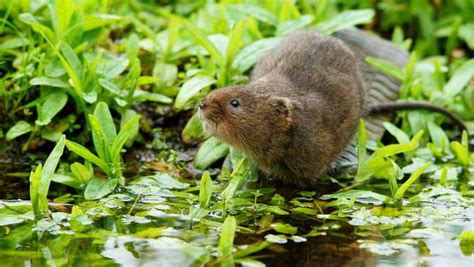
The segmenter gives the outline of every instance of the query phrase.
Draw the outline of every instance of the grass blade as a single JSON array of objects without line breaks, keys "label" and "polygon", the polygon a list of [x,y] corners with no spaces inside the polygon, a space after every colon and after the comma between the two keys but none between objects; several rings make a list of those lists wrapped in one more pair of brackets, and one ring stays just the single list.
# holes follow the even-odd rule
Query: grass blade
[{"label": "grass blade", "polygon": [[213,182],[208,171],[204,172],[204,173],[201,178],[199,196],[199,202],[201,207],[203,208],[207,208],[209,207],[212,194],[213,190]]},{"label": "grass blade", "polygon": [[432,163],[431,161],[423,165],[423,166],[413,173],[411,175],[399,188],[395,194],[394,198],[398,200],[402,199],[407,190],[419,177]]},{"label": "grass blade", "polygon": [[71,151],[83,158],[89,161],[97,166],[105,172],[107,173],[109,172],[109,168],[107,164],[102,160],[95,155],[86,148],[83,146],[77,143],[73,142],[69,140],[66,140],[66,147]]},{"label": "grass blade", "polygon": [[123,127],[118,134],[113,143],[111,147],[111,158],[113,163],[117,163],[118,159],[119,161],[120,152],[122,148],[123,147],[130,136],[134,128],[137,124],[140,118],[139,114],[135,116],[126,122]]},{"label": "grass blade", "polygon": [[218,254],[221,260],[221,266],[234,266],[234,261],[232,256],[232,252],[235,234],[236,226],[236,221],[234,217],[230,216],[225,219],[223,224],[219,242],[218,249]]},{"label": "grass blade", "polygon": [[209,39],[195,26],[188,21],[186,21],[185,24],[187,28],[197,43],[203,47],[220,66],[224,66],[225,65],[225,61],[223,57],[219,52],[217,49]]}]

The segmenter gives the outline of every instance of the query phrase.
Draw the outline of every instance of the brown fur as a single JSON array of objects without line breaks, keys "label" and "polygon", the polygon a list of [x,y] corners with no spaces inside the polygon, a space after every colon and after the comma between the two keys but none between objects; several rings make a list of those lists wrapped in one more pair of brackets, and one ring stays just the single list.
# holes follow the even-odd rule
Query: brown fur
[{"label": "brown fur", "polygon": [[[316,32],[308,30],[300,30],[288,36],[280,45],[263,56],[256,65],[251,76],[251,82],[246,85],[229,87],[213,91],[201,102],[200,115],[208,132],[246,154],[262,170],[283,181],[302,186],[314,185],[316,178],[326,171],[331,163],[350,141],[356,130],[359,119],[365,114],[365,103],[366,95],[360,68],[354,55],[341,41],[332,37],[321,36]],[[232,100],[238,100],[240,104],[237,108],[230,104]]]}]

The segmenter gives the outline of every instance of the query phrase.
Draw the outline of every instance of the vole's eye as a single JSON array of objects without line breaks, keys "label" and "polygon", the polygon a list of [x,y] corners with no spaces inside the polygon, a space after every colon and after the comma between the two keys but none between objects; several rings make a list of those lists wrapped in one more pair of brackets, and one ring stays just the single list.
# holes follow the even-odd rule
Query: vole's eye
[{"label": "vole's eye", "polygon": [[238,100],[233,99],[233,100],[230,101],[231,106],[234,106],[232,107],[237,108],[240,104]]}]

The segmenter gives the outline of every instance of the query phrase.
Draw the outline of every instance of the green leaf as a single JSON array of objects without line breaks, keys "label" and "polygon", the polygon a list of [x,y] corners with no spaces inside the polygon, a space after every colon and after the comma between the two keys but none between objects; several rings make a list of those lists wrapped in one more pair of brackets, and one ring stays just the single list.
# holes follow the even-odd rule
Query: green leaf
[{"label": "green leaf", "polygon": [[0,216],[0,227],[3,227],[8,225],[12,225],[21,223],[25,221],[25,220],[24,216],[22,219],[21,215],[11,214],[2,214],[2,216]]},{"label": "green leaf", "polygon": [[334,17],[330,19],[317,24],[315,28],[319,31],[325,34],[330,34],[337,31],[352,27],[353,26],[367,23],[371,21],[375,13],[372,9],[363,9],[359,10],[350,10],[344,11],[340,13]]},{"label": "green leaf", "polygon": [[474,231],[470,230],[464,230],[459,236],[459,241],[460,239],[459,245],[462,252],[465,256],[470,256],[474,254]]},{"label": "green leaf", "polygon": [[120,161],[120,153],[123,147],[128,139],[129,138],[136,127],[138,127],[138,123],[140,119],[140,115],[135,115],[135,116],[126,122],[116,137],[111,147],[110,153],[112,162],[118,164],[118,161]]},{"label": "green leaf", "polygon": [[221,260],[221,266],[234,266],[234,261],[232,256],[232,252],[234,241],[236,226],[237,226],[235,218],[229,215],[225,220],[223,224],[218,246],[218,254]]},{"label": "green leaf", "polygon": [[94,112],[94,115],[97,119],[99,123],[101,129],[105,137],[105,143],[107,144],[108,148],[109,149],[110,149],[117,135],[116,128],[111,114],[109,108],[107,104],[103,102],[101,102],[97,104],[97,105]]},{"label": "green leaf", "polygon": [[445,151],[447,144],[449,144],[449,139],[443,130],[437,125],[430,121],[429,120],[428,125],[429,133],[432,141],[441,151]]},{"label": "green leaf", "polygon": [[117,96],[125,97],[126,96],[118,86],[109,80],[107,79],[102,78],[100,79],[99,80],[99,84],[105,89],[111,93]]},{"label": "green leaf", "polygon": [[124,20],[124,17],[116,15],[108,14],[93,14],[87,16],[83,19],[84,31],[89,31],[94,29],[103,27],[109,24],[116,23],[117,23]]},{"label": "green leaf", "polygon": [[48,211],[48,205],[46,197],[41,195],[40,192],[41,176],[42,168],[42,164],[38,165],[34,172],[31,172],[29,179],[30,183],[29,193],[32,205],[33,212],[35,216],[35,217],[40,218],[44,212]]},{"label": "green leaf", "polygon": [[280,233],[285,234],[294,235],[297,233],[298,229],[298,228],[289,224],[281,223],[275,223],[271,225],[274,230]]},{"label": "green leaf", "polygon": [[186,21],[185,24],[187,28],[195,40],[197,44],[201,45],[211,56],[211,58],[215,60],[220,66],[224,66],[225,62],[223,57],[211,41],[194,25],[188,21]]},{"label": "green leaf", "polygon": [[9,141],[10,141],[22,135],[30,132],[33,130],[33,126],[31,125],[26,121],[19,121],[11,128],[10,128],[6,134],[6,140]]},{"label": "green leaf", "polygon": [[366,155],[367,151],[366,150],[367,142],[368,138],[365,126],[365,122],[361,119],[359,122],[358,129],[358,141],[357,145],[358,159],[358,172],[357,176],[360,176],[360,174],[363,169],[363,164],[365,164],[366,160]]},{"label": "green leaf", "polygon": [[452,143],[451,141],[451,149],[454,153],[461,164],[462,166],[467,167],[469,166],[469,152],[467,148],[457,141],[453,141]]},{"label": "green leaf", "polygon": [[202,144],[197,153],[195,157],[195,162],[194,164],[196,168],[201,169],[205,169],[213,163],[227,155],[229,151],[229,147],[227,144],[223,143],[216,138],[215,137],[211,137]]},{"label": "green leaf", "polygon": [[54,87],[61,88],[69,88],[70,86],[69,84],[65,82],[58,78],[52,78],[44,76],[40,76],[42,77],[36,77],[30,80],[30,84],[33,85],[41,85]]},{"label": "green leaf", "polygon": [[78,189],[81,189],[87,184],[85,183],[74,176],[65,174],[55,174],[53,177],[52,181],[68,186]]},{"label": "green leaf", "polygon": [[13,37],[15,38],[10,38],[6,40],[2,41],[2,42],[0,45],[0,51],[12,49],[23,47],[29,44],[29,40],[25,38]]},{"label": "green leaf", "polygon": [[104,134],[101,126],[96,116],[89,114],[88,117],[89,117],[89,121],[92,131],[92,137],[94,145],[94,148],[100,159],[101,159],[108,164],[112,163],[111,162],[110,152],[109,147],[111,147],[106,144],[106,138]]},{"label": "green leaf", "polygon": [[312,15],[306,15],[302,16],[298,19],[281,22],[278,26],[276,32],[275,36],[284,36],[289,34],[297,30],[305,27],[313,22],[314,18]]},{"label": "green leaf", "polygon": [[110,79],[114,78],[119,77],[120,74],[125,71],[125,70],[129,64],[129,59],[126,57],[123,56],[119,57],[111,57],[107,62],[105,65],[101,65],[97,70],[98,73],[105,76],[106,78]]},{"label": "green leaf", "polygon": [[176,64],[171,64],[160,61],[156,61],[152,73],[154,77],[158,77],[160,81],[160,83],[162,83],[169,86],[173,84],[176,80],[178,75],[178,69]]},{"label": "green leaf", "polygon": [[68,99],[68,94],[61,92],[53,92],[46,96],[46,98],[40,109],[38,118],[35,122],[37,125],[42,126],[48,125],[55,116],[63,109],[66,104]]},{"label": "green leaf", "polygon": [[89,161],[97,166],[107,173],[109,172],[109,168],[107,164],[102,160],[95,155],[86,148],[83,146],[77,143],[73,142],[69,140],[66,140],[66,145],[68,149],[76,154],[81,157]]},{"label": "green leaf", "polygon": [[[139,133],[140,125],[139,121],[133,125],[131,130],[126,142],[125,146],[130,147],[132,146],[137,137]],[[120,122],[120,129],[123,129],[127,123],[137,115],[136,111],[132,109],[128,109],[122,114]],[[117,135],[120,135],[120,131],[119,134]]]},{"label": "green leaf", "polygon": [[431,161],[423,165],[423,166],[413,173],[411,175],[404,183],[400,186],[395,195],[395,199],[402,199],[404,195],[407,190],[419,177],[432,163]]},{"label": "green leaf", "polygon": [[453,97],[460,93],[463,89],[469,82],[474,75],[474,59],[470,59],[462,64],[462,66],[457,69],[452,76],[444,88],[444,94],[448,97]]},{"label": "green leaf", "polygon": [[189,185],[190,184],[181,182],[176,179],[165,173],[157,173],[156,175],[143,177],[144,179],[141,181],[151,181],[152,185],[167,189],[184,189],[189,187]]},{"label": "green leaf", "polygon": [[413,138],[409,143],[401,144],[388,145],[381,148],[375,151],[374,156],[375,157],[386,157],[404,152],[412,151],[416,149],[418,146],[419,139],[421,138],[423,134],[423,130],[420,130]]},{"label": "green leaf", "polygon": [[390,159],[389,160],[392,165],[392,171],[388,172],[387,178],[389,181],[390,189],[392,196],[393,197],[394,197],[399,188],[398,185],[397,181],[398,179],[402,179],[404,175],[402,170],[396,163],[396,162]]},{"label": "green leaf", "polygon": [[30,13],[23,13],[19,15],[19,19],[23,22],[31,26],[34,31],[39,33],[43,35],[43,36],[48,42],[48,43],[52,44],[56,43],[55,35],[53,31],[48,27],[44,25],[39,23],[34,16]]},{"label": "green leaf", "polygon": [[262,54],[267,51],[275,47],[282,39],[278,37],[273,37],[271,38],[262,39],[252,43],[240,50],[238,54],[236,55],[232,64],[233,68],[241,71],[239,72],[244,72],[254,65]]},{"label": "green leaf", "polygon": [[318,213],[316,209],[312,208],[301,207],[297,207],[292,209],[293,212],[304,214],[310,216],[314,216]]},{"label": "green leaf", "polygon": [[171,104],[174,100],[164,95],[156,93],[153,93],[141,90],[135,90],[133,96],[133,102],[138,102],[149,101],[161,103],[166,104]]},{"label": "green leaf", "polygon": [[366,61],[367,63],[391,75],[401,81],[405,80],[405,74],[404,76],[403,70],[396,65],[390,62],[380,58],[368,57],[367,56]]},{"label": "green leaf", "polygon": [[405,132],[401,130],[393,124],[389,122],[384,122],[383,125],[387,130],[390,134],[396,138],[399,144],[409,143],[410,141],[408,136]]},{"label": "green leaf", "polygon": [[116,187],[118,183],[118,179],[98,179],[100,178],[93,177],[89,182],[86,187],[84,194],[85,199],[90,200],[100,199],[101,198],[111,193]]},{"label": "green leaf", "polygon": [[87,184],[91,178],[92,178],[93,174],[86,166],[78,162],[74,162],[76,163],[71,164],[70,168],[73,175],[80,180],[83,184]]},{"label": "green leaf", "polygon": [[374,192],[366,190],[348,190],[342,192],[331,194],[324,195],[319,199],[324,200],[326,200],[343,198],[347,200],[352,200],[356,201],[360,203],[366,204],[381,205],[387,202],[388,202],[389,198],[387,196]]},{"label": "green leaf", "polygon": [[472,50],[474,50],[474,23],[467,23],[463,25],[462,25],[459,31],[459,37],[467,43],[468,47]]},{"label": "green leaf", "polygon": [[198,112],[195,112],[191,118],[188,121],[183,130],[181,135],[183,140],[185,143],[190,142],[195,138],[198,139],[202,138],[206,135],[205,134],[201,120],[200,120]]},{"label": "green leaf", "polygon": [[228,185],[227,186],[221,193],[221,197],[225,204],[233,198],[235,193],[244,180],[247,176],[249,172],[250,168],[250,164],[248,159],[246,158],[242,158],[244,159],[240,159],[234,167],[234,169],[230,176],[230,180]]},{"label": "green leaf", "polygon": [[199,195],[199,199],[200,207],[204,208],[208,208],[210,204],[212,194],[213,190],[213,182],[208,171],[207,171],[205,172],[204,172],[201,178]]},{"label": "green leaf", "polygon": [[60,158],[63,154],[65,143],[65,136],[63,135],[55,146],[45,162],[44,167],[41,165],[38,166],[35,171],[30,176],[30,198],[32,202],[32,205],[35,216],[37,219],[43,216],[48,210],[48,203],[47,196],[51,182]]},{"label": "green leaf", "polygon": [[278,23],[278,19],[268,10],[258,5],[254,4],[251,4],[243,3],[241,4],[229,5],[230,8],[249,16],[253,17],[258,20],[271,25],[275,25]]},{"label": "green leaf", "polygon": [[46,160],[43,167],[41,175],[40,194],[44,194],[45,198],[49,190],[50,183],[53,177],[56,168],[59,162],[59,160],[63,153],[66,139],[64,135],[63,135],[58,142]]},{"label": "green leaf", "polygon": [[82,82],[82,73],[83,67],[80,60],[72,48],[66,43],[62,43],[60,48],[62,53],[59,57],[63,65],[72,81],[73,86],[79,96],[82,96],[83,89]]},{"label": "green leaf", "polygon": [[239,50],[242,44],[241,37],[243,31],[244,25],[244,20],[241,20],[235,24],[230,33],[229,40],[226,51],[225,56],[226,63],[230,66],[233,62],[234,58],[236,54]]},{"label": "green leaf", "polygon": [[184,109],[189,102],[194,97],[203,89],[215,83],[217,81],[210,76],[200,75],[191,78],[184,83],[181,88],[175,100],[175,108],[179,110]]},{"label": "green leaf", "polygon": [[440,183],[442,186],[446,186],[447,181],[447,177],[448,171],[447,167],[443,167],[441,171],[440,178]]},{"label": "green leaf", "polygon": [[73,0],[58,0],[60,1],[55,1],[55,16],[54,16],[57,20],[55,24],[57,33],[59,33],[59,36],[63,37],[63,36],[67,31],[68,30],[70,21],[73,15],[75,10],[75,6],[74,5]]}]

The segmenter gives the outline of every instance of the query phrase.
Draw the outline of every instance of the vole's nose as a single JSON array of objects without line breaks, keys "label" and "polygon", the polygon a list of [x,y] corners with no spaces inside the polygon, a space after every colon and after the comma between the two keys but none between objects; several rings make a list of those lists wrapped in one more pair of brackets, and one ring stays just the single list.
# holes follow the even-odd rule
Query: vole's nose
[{"label": "vole's nose", "polygon": [[209,100],[208,102],[207,98],[203,98],[205,99],[202,99],[200,103],[199,108],[204,110],[208,105]]}]

